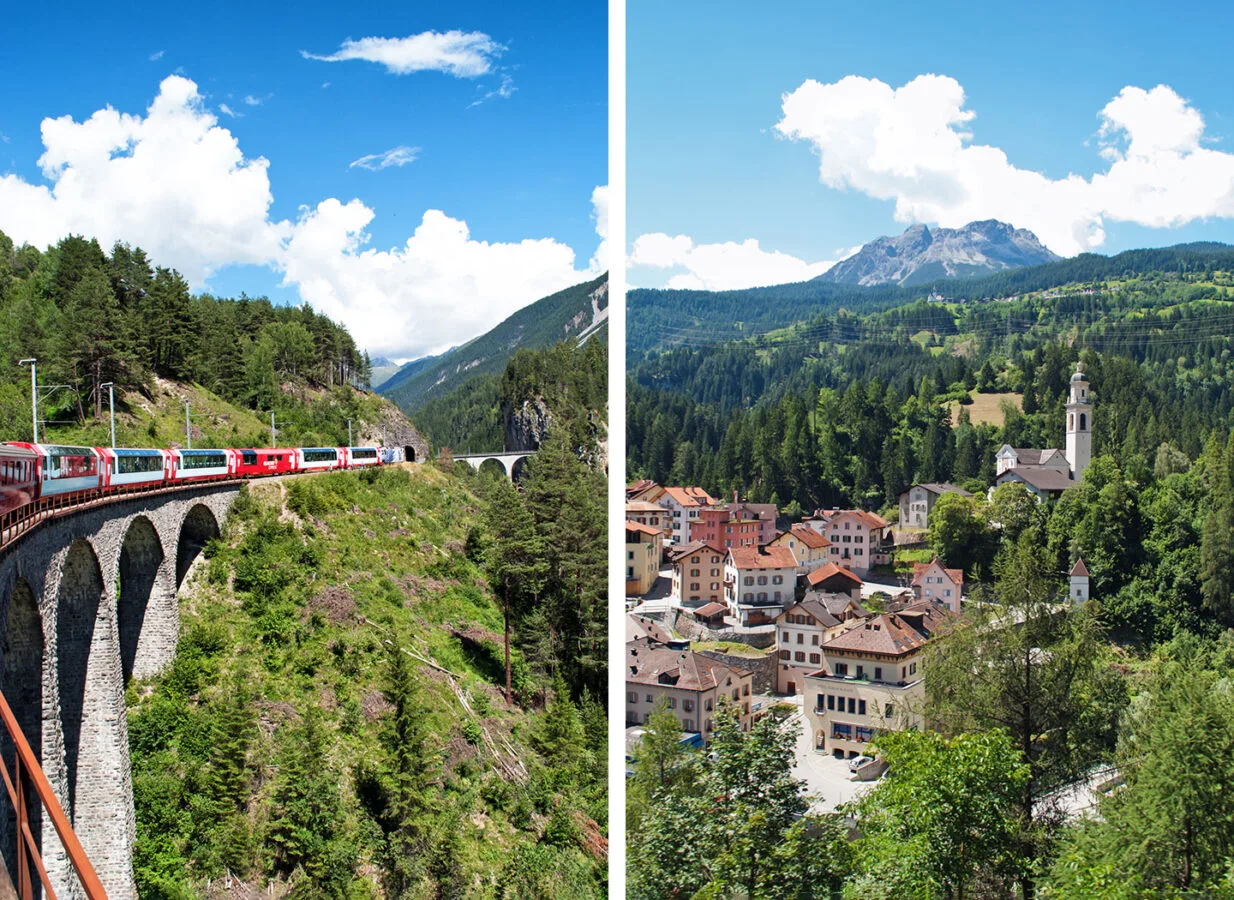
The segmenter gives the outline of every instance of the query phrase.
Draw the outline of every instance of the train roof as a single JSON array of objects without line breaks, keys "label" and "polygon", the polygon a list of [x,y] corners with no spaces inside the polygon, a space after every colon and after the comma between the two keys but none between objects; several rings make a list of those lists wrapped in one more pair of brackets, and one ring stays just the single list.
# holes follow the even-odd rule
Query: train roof
[{"label": "train roof", "polygon": [[105,453],[110,453],[118,457],[144,457],[161,456],[165,451],[159,449],[145,448],[102,448]]},{"label": "train roof", "polygon": [[224,448],[207,448],[205,449],[176,449],[172,451],[184,455],[194,455],[217,454],[225,453],[228,451]]},{"label": "train roof", "polygon": [[0,443],[0,455],[10,458],[16,457],[25,459],[36,458],[39,454],[28,444],[13,442]]}]

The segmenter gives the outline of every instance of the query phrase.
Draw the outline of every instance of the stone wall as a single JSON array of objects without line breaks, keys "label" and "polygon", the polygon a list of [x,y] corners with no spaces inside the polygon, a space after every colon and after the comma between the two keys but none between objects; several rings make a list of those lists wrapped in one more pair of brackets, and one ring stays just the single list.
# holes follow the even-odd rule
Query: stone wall
[{"label": "stone wall", "polygon": [[[209,536],[215,535],[239,489],[233,485],[216,485],[119,501],[44,523],[0,554],[0,685],[110,899],[136,897],[132,866],[135,825],[123,687],[131,676],[144,677],[158,672],[173,659],[179,634],[178,584]],[[45,816],[41,823],[41,851],[58,897],[80,897],[81,893],[58,838]],[[15,846],[12,813],[5,800],[6,816],[0,820],[0,840],[9,859]],[[0,742],[0,752],[12,754],[12,748]]]},{"label": "stone wall", "polygon": [[728,641],[740,643],[760,649],[770,648],[775,642],[774,628],[764,632],[752,633],[727,628],[713,629],[698,621],[690,612],[678,608],[673,610],[667,617],[667,623],[679,634],[693,641]]},{"label": "stone wall", "polygon": [[773,650],[769,650],[767,655],[757,658],[727,654],[716,651],[704,650],[700,654],[723,663],[752,673],[752,690],[756,693],[771,693],[775,692],[776,672],[776,659]]}]

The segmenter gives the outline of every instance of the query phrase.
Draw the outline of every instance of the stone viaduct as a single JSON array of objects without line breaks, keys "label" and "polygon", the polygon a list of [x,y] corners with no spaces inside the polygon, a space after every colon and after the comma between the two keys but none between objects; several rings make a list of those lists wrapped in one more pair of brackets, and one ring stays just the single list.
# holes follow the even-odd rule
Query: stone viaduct
[{"label": "stone viaduct", "polygon": [[456,461],[465,461],[474,469],[478,471],[485,462],[494,461],[500,464],[505,473],[512,481],[515,477],[516,470],[521,470],[527,459],[534,455],[534,451],[508,451],[504,452],[483,454],[457,454],[452,457]]},{"label": "stone viaduct", "polygon": [[[232,482],[124,498],[47,521],[0,553],[0,686],[110,898],[134,898],[133,858],[135,823],[124,693],[129,679],[156,674],[174,659],[179,631],[178,590],[207,541],[216,536],[239,488]],[[57,897],[80,897],[78,884],[56,834],[34,802],[31,822]],[[0,789],[0,845],[12,873],[16,843],[14,811]],[[14,751],[6,733],[0,728],[0,752],[11,767]]]}]

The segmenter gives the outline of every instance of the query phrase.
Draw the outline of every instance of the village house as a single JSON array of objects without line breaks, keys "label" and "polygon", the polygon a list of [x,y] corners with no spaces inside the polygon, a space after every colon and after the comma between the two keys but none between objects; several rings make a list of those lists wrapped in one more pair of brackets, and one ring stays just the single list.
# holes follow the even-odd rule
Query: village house
[{"label": "village house", "polygon": [[731,704],[737,710],[742,731],[748,731],[751,718],[752,673],[685,649],[676,649],[658,644],[647,637],[626,643],[626,725],[630,726],[646,724],[657,703],[662,700],[679,721],[684,732],[701,734],[704,740],[710,740],[714,730],[714,718],[722,702]]},{"label": "village house", "polygon": [[744,627],[772,624],[781,611],[796,600],[796,560],[787,547],[770,547],[764,548],[734,547],[727,550],[724,573],[725,598],[731,614]]},{"label": "village house", "polygon": [[807,590],[832,595],[843,595],[855,600],[860,600],[864,581],[851,571],[829,562],[823,566],[808,573],[806,577]]},{"label": "village house", "polygon": [[857,509],[843,510],[833,509],[816,511],[815,515],[802,523],[826,537],[830,543],[828,550],[828,560],[854,572],[864,579],[873,567],[890,563],[891,546],[888,542],[889,523],[877,514]]},{"label": "village house", "polygon": [[672,647],[689,648],[689,640],[676,638],[667,628],[657,621],[647,616],[637,615],[627,612],[626,621],[626,642],[647,638],[655,643]]},{"label": "village house", "polygon": [[626,502],[635,501],[655,502],[663,494],[664,488],[652,479],[641,479],[626,485]]},{"label": "village house", "polygon": [[928,563],[914,563],[911,585],[916,599],[920,601],[934,601],[945,605],[954,613],[959,613],[963,581],[963,569],[945,569],[937,558]]},{"label": "village house", "polygon": [[822,665],[821,645],[871,615],[870,611],[847,595],[832,595],[810,592],[800,601],[783,612],[776,620],[778,666],[776,691],[786,694],[796,694],[803,685],[805,676],[819,670]]},{"label": "village house", "polygon": [[626,554],[626,596],[642,595],[650,591],[658,578],[660,562],[663,554],[664,537],[661,530],[649,525],[627,520],[625,524]]},{"label": "village house", "polygon": [[669,512],[672,531],[671,539],[674,544],[681,545],[690,541],[691,524],[697,520],[700,510],[716,505],[717,501],[709,495],[700,487],[670,487],[663,488],[663,493],[654,501]]},{"label": "village house", "polygon": [[1057,499],[1063,492],[1079,484],[1091,460],[1092,422],[1094,399],[1081,362],[1077,364],[1076,372],[1071,376],[1066,411],[1066,451],[1054,449],[1038,450],[1003,446],[996,455],[996,486],[1013,481],[1021,483],[1040,501]]},{"label": "village house", "polygon": [[778,509],[775,504],[767,503],[752,503],[738,500],[735,492],[733,501],[725,506],[730,512],[745,519],[756,519],[759,525],[758,532],[758,546],[763,546],[770,542],[777,533],[776,522],[778,515]]},{"label": "village house", "polygon": [[669,551],[669,558],[673,573],[672,580],[672,595],[682,606],[695,607],[707,604],[723,602],[725,597],[723,581],[725,550],[702,542],[692,542]]},{"label": "village house", "polygon": [[755,514],[745,511],[734,511],[727,507],[715,507],[699,510],[697,519],[690,524],[690,541],[702,541],[720,547],[759,547],[759,534],[760,522]]},{"label": "village house", "polygon": [[654,527],[661,531],[664,536],[665,544],[671,539],[671,513],[655,503],[643,500],[626,501],[626,519]]},{"label": "village house", "polygon": [[1078,558],[1069,573],[1069,596],[1073,605],[1077,607],[1082,605],[1090,599],[1089,572],[1082,558]]},{"label": "village house", "polygon": [[915,485],[899,496],[899,514],[898,529],[922,531],[928,529],[928,517],[939,497],[946,493],[957,493],[966,497],[973,496],[969,492],[948,483],[924,483]]},{"label": "village house", "polygon": [[797,562],[798,575],[805,575],[824,565],[828,562],[827,550],[831,543],[822,534],[802,524],[798,523],[791,526],[789,531],[778,533],[767,545],[787,547],[793,554]]},{"label": "village house", "polygon": [[923,728],[924,691],[922,653],[929,640],[950,622],[953,615],[943,606],[925,601],[897,612],[870,618],[821,644],[823,668],[804,676],[805,713],[815,749],[841,757],[854,757],[865,753],[869,742],[881,731]]}]

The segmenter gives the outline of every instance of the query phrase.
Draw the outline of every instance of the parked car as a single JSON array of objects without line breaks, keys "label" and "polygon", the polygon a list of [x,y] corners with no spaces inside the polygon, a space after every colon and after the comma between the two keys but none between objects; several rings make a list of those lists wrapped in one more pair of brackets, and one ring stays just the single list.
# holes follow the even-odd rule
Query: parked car
[{"label": "parked car", "polygon": [[854,758],[849,761],[849,771],[855,773],[862,768],[873,761],[873,758],[865,755],[861,755]]}]

